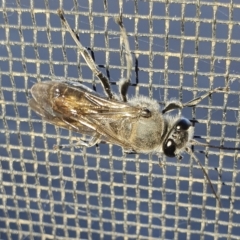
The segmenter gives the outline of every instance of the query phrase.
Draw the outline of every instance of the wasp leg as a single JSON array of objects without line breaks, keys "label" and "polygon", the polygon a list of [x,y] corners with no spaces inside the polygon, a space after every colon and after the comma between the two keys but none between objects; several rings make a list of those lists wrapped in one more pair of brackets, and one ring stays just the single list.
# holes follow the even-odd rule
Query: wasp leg
[{"label": "wasp leg", "polygon": [[165,169],[166,167],[166,165],[163,159],[163,154],[162,153],[158,153],[157,155],[158,159],[158,163],[159,167]]},{"label": "wasp leg", "polygon": [[125,155],[126,154],[133,155],[137,154],[137,152],[133,150],[125,150],[127,151],[124,150]]},{"label": "wasp leg", "polygon": [[54,150],[66,148],[73,147],[91,147],[95,145],[101,141],[100,139],[100,135],[99,134],[95,134],[93,137],[88,140],[83,140],[81,139],[76,142],[77,143],[72,144],[60,145],[61,146],[55,145],[53,146]]},{"label": "wasp leg", "polygon": [[200,167],[202,169],[203,173],[207,180],[214,195],[218,202],[220,207],[221,207],[221,201],[215,190],[209,177],[208,174],[205,169],[201,163],[197,158],[190,148],[188,146],[185,150],[194,160]]},{"label": "wasp leg", "polygon": [[162,161],[160,157],[158,157],[158,164],[160,168],[165,168],[165,165]]},{"label": "wasp leg", "polygon": [[196,98],[195,98],[184,104],[183,103],[183,107],[193,107],[200,103],[203,99],[209,96],[213,93],[220,92],[224,92],[224,93],[228,92],[229,88],[230,87],[223,87],[225,88],[219,87],[217,88],[216,88]]},{"label": "wasp leg", "polygon": [[129,43],[126,30],[123,24],[122,17],[122,15],[118,16],[120,17],[115,18],[116,23],[119,25],[121,33],[123,43],[125,47],[125,54],[127,66],[127,69],[126,78],[120,79],[119,84],[118,82],[119,88],[119,92],[121,96],[122,100],[122,101],[127,102],[127,96],[128,87],[130,86],[131,82],[131,72],[133,63],[132,62],[132,58],[130,50]]},{"label": "wasp leg", "polygon": [[179,101],[175,100],[171,101],[169,101],[162,111],[163,114],[170,111],[177,109],[181,109],[185,107],[193,107],[200,103],[203,99],[209,96],[214,93],[219,92],[224,92],[224,93],[228,92],[229,87],[228,89],[228,87],[221,88],[223,87],[218,87],[198,97],[193,99],[188,102],[183,104]]},{"label": "wasp leg", "polygon": [[119,88],[119,92],[121,96],[121,98],[123,102],[127,102],[127,94],[128,88],[130,85],[130,81],[127,79],[123,78],[119,80],[118,84]]},{"label": "wasp leg", "polygon": [[97,67],[91,56],[87,50],[80,42],[76,34],[71,28],[64,16],[64,13],[62,9],[58,9],[58,14],[61,19],[63,24],[69,32],[77,45],[80,53],[85,60],[87,64],[91,70],[94,74],[94,75],[98,77],[102,84],[104,90],[107,96],[111,99],[115,98],[114,97],[111,91],[109,80]]}]

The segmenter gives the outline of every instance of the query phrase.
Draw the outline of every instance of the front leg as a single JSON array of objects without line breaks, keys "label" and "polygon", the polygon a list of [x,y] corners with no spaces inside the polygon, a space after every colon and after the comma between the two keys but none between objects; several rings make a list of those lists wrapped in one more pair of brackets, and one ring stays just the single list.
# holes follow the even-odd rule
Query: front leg
[{"label": "front leg", "polygon": [[188,102],[183,104],[179,101],[175,100],[167,102],[167,103],[163,110],[162,111],[163,114],[170,111],[178,109],[183,109],[185,107],[193,107],[200,103],[203,99],[209,96],[213,93],[220,92],[224,92],[224,93],[228,92],[228,86],[223,88],[221,87],[216,88],[198,97],[193,99]]}]

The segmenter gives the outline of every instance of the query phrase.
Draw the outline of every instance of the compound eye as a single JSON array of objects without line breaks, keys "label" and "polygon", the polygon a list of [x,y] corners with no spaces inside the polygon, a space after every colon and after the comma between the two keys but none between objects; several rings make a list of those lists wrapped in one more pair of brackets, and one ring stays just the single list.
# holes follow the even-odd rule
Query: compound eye
[{"label": "compound eye", "polygon": [[165,155],[169,157],[175,157],[176,144],[175,143],[172,139],[168,139],[165,145],[164,146],[163,150]]},{"label": "compound eye", "polygon": [[187,119],[185,118],[181,118],[183,119],[180,119],[178,123],[176,125],[176,130],[179,131],[184,130],[184,131],[188,130],[190,126],[192,126],[191,122]]}]

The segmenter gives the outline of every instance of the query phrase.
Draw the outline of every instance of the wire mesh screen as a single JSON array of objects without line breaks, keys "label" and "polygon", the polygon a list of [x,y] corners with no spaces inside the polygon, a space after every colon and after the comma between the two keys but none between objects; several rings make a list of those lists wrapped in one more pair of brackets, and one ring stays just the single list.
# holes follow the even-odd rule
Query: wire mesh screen
[{"label": "wire mesh screen", "polygon": [[201,170],[188,155],[184,153],[182,161],[162,156],[161,161],[163,167],[159,167],[158,156],[140,154],[128,155],[118,146],[107,144],[100,144],[90,148],[77,148],[71,147],[55,151],[53,145],[72,143],[81,135],[54,126],[45,122],[29,108],[30,88],[37,82],[49,80],[67,80],[78,81],[102,94],[104,89],[79,55],[76,47],[69,34],[62,25],[56,12],[59,7],[64,9],[66,18],[72,28],[78,33],[81,43],[89,49],[97,65],[109,78],[114,91],[118,92],[117,82],[125,73],[126,67],[119,29],[113,18],[121,12],[127,32],[134,63],[132,71],[132,84],[129,90],[129,96],[143,95],[158,100],[160,104],[171,98],[186,102],[214,88],[229,85],[229,91],[225,93],[216,93],[205,99],[197,107],[184,109],[181,113],[187,118],[197,120],[194,135],[201,136],[202,142],[239,148],[240,102],[239,96],[240,36],[240,5],[237,0],[208,1],[160,0],[96,1],[90,0],[73,1],[51,0],[40,1],[28,0],[1,0],[0,5],[0,175],[0,239],[239,239],[240,215],[240,184],[238,151],[221,150],[204,147],[193,147],[198,159],[204,166],[223,205],[219,206]]}]

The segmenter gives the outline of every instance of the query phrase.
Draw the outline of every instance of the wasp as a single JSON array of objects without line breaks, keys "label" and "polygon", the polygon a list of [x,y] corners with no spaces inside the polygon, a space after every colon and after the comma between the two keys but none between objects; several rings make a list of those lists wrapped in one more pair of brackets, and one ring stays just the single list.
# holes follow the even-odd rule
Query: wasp
[{"label": "wasp", "polygon": [[229,88],[217,88],[184,104],[177,100],[172,100],[166,103],[162,109],[157,101],[144,96],[133,97],[128,99],[127,94],[127,90],[131,83],[132,59],[127,34],[120,15],[116,20],[120,28],[121,34],[125,47],[127,67],[127,73],[125,78],[119,80],[119,95],[112,93],[109,80],[103,73],[99,71],[87,49],[83,47],[74,31],[72,30],[64,16],[63,10],[58,9],[58,14],[63,24],[69,32],[76,43],[79,51],[92,71],[102,84],[106,96],[101,95],[89,88],[78,82],[68,81],[47,81],[34,84],[31,90],[32,98],[29,103],[31,109],[40,115],[47,122],[57,126],[89,136],[89,139],[85,140],[80,139],[76,145],[81,146],[90,147],[102,142],[105,142],[121,146],[126,153],[148,153],[163,154],[170,157],[182,158],[181,153],[186,152],[198,163],[207,179],[216,198],[220,205],[220,200],[214,189],[206,171],[191,149],[191,145],[197,145],[210,146],[193,140],[193,125],[190,120],[179,115],[173,115],[169,114],[172,110],[195,106],[203,99],[216,92],[227,92]]}]

